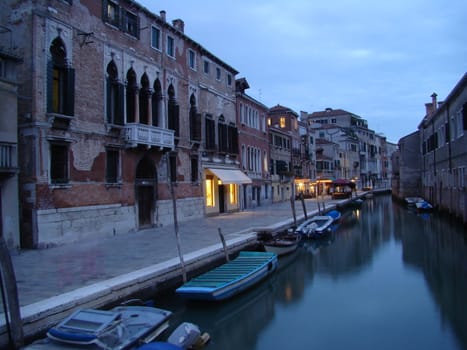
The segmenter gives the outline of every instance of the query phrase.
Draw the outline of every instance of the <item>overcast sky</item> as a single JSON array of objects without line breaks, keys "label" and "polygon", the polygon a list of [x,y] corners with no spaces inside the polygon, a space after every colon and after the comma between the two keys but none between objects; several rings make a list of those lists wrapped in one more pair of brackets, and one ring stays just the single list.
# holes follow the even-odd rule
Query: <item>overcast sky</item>
[{"label": "overcast sky", "polygon": [[347,110],[367,120],[370,128],[385,135],[388,141],[397,143],[400,138],[415,131],[425,114],[425,103],[430,102],[432,93],[436,92],[440,101],[446,97],[467,70],[467,0],[393,0],[389,1],[367,0],[291,0],[287,1],[269,0],[237,0],[233,1],[211,0],[136,0],[155,14],[165,9],[168,22],[180,17],[185,23],[185,34],[238,71],[237,78],[245,77],[250,84],[248,94],[269,107],[279,104],[290,108],[298,113],[320,111],[328,107]]}]

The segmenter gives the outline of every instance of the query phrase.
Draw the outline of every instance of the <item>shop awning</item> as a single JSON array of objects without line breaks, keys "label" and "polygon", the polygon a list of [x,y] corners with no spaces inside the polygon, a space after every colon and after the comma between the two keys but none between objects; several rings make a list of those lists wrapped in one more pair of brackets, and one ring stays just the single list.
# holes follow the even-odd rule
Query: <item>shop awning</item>
[{"label": "shop awning", "polygon": [[214,174],[216,176],[225,184],[247,184],[252,183],[252,180],[242,172],[240,170],[234,169],[207,168],[209,169],[208,170]]}]

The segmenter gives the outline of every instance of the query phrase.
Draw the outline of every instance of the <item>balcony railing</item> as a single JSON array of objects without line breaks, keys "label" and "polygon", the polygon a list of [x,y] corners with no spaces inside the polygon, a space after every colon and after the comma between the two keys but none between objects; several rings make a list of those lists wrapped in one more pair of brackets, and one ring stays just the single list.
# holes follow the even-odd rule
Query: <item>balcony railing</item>
[{"label": "balcony railing", "polygon": [[15,173],[17,170],[17,145],[13,143],[0,143],[0,172],[5,173]]},{"label": "balcony railing", "polygon": [[170,129],[165,129],[157,127],[142,124],[134,123],[129,123],[124,125],[123,132],[125,141],[128,147],[136,147],[139,145],[144,145],[162,148],[174,149],[174,131]]}]

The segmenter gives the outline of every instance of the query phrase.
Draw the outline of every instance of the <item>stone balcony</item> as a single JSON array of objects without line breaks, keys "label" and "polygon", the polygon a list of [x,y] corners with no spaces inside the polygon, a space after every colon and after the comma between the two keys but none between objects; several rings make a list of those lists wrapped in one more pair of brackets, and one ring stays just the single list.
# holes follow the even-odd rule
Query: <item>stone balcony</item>
[{"label": "stone balcony", "polygon": [[163,149],[163,148],[174,149],[174,130],[157,127],[143,124],[135,123],[126,123],[123,128],[123,134],[126,145],[126,147],[131,148],[137,147],[139,145],[145,145],[149,147],[157,147]]},{"label": "stone balcony", "polygon": [[8,143],[0,142],[0,176],[10,176],[16,174],[18,170],[17,157],[17,145],[13,143]]}]

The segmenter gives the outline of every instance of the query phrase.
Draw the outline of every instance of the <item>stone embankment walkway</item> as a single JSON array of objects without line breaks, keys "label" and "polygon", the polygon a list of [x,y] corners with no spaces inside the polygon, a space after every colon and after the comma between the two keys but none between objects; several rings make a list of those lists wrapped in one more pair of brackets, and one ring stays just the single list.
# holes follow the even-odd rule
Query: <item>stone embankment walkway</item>
[{"label": "stone embankment walkway", "polygon": [[[19,300],[25,336],[30,336],[59,321],[77,307],[100,307],[148,288],[159,290],[165,281],[181,275],[181,267],[173,224],[168,226],[146,229],[138,232],[63,245],[46,249],[20,251],[11,255],[17,281]],[[261,230],[278,230],[289,227],[294,223],[291,206],[291,202],[287,201],[268,205],[249,210],[223,215],[199,218],[179,223],[179,235],[185,264],[187,271],[194,270],[212,262],[224,255],[218,229],[220,228],[225,238],[228,250],[232,253],[252,245],[256,242],[256,231]],[[305,205],[308,216],[316,214],[319,208],[329,210],[346,201],[326,199],[305,199]],[[295,201],[296,220],[300,223],[304,218],[302,201]],[[1,338],[5,335],[4,315],[0,314]],[[361,197],[365,193],[357,193]]]}]

